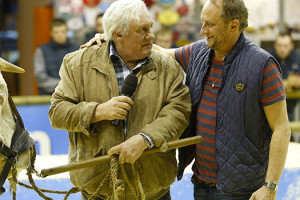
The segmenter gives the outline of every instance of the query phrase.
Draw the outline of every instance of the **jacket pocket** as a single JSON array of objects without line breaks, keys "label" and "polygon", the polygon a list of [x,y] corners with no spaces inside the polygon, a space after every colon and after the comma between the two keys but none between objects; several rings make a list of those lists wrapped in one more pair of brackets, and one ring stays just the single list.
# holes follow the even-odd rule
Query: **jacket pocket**
[{"label": "jacket pocket", "polygon": [[262,154],[252,142],[246,137],[244,137],[241,142],[242,145],[246,151],[246,152],[250,154],[250,156],[254,158],[257,162],[261,163],[263,159],[263,155]]}]

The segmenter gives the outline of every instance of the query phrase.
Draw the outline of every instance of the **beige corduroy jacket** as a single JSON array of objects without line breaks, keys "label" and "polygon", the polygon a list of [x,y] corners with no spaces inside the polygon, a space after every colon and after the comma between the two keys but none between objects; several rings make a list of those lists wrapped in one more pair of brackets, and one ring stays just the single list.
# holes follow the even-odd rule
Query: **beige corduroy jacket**
[{"label": "beige corduroy jacket", "polygon": [[[134,102],[127,117],[127,131],[126,135],[120,122],[118,127],[111,126],[111,121],[100,121],[94,124],[89,123],[98,104],[106,102],[112,98],[119,95],[117,80],[114,68],[109,56],[109,43],[107,42],[101,47],[95,46],[66,55],[63,61],[60,72],[61,80],[52,97],[49,113],[50,122],[54,128],[69,130],[69,162],[76,162],[107,154],[110,148],[121,143],[128,138],[140,132],[147,134],[153,141],[155,146],[162,151],[151,155],[143,156],[139,159],[142,165],[144,173],[143,187],[146,195],[146,199],[153,200],[160,198],[168,189],[175,179],[177,172],[177,164],[174,150],[166,152],[168,141],[177,140],[188,125],[191,111],[191,102],[188,88],[182,84],[183,80],[183,73],[177,62],[170,57],[153,50],[148,63],[138,73],[138,86],[132,98]],[[109,164],[105,164],[88,168],[71,171],[70,176],[72,183],[76,186],[81,186],[100,174],[103,178],[109,169]],[[128,200],[135,199],[134,193],[125,184],[125,192],[119,198]],[[86,192],[91,194],[97,189],[99,182],[87,187]],[[106,198],[108,191],[107,184],[101,191],[101,198]],[[129,164],[124,164],[130,180],[133,180]],[[121,180],[123,178],[120,172]]]}]

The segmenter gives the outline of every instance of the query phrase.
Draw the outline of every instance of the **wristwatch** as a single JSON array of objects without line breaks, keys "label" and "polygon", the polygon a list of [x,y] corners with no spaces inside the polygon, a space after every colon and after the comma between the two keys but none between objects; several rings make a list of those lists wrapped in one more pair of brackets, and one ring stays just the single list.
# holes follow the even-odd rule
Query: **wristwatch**
[{"label": "wristwatch", "polygon": [[275,191],[278,189],[278,185],[274,183],[270,182],[265,182],[264,185],[269,189]]},{"label": "wristwatch", "polygon": [[147,150],[148,149],[152,148],[152,146],[149,140],[147,140],[149,139],[144,136],[145,141],[147,146]]}]

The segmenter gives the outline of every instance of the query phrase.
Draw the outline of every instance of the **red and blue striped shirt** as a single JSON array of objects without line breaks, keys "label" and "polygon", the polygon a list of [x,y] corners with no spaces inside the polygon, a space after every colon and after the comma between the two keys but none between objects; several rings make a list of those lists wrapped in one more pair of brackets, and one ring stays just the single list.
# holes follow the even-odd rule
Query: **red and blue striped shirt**
[{"label": "red and blue striped shirt", "polygon": [[[197,118],[197,135],[202,136],[202,142],[196,145],[196,151],[195,162],[193,166],[193,172],[201,181],[216,183],[217,166],[216,157],[216,141],[215,137],[216,133],[216,101],[219,89],[220,89],[222,81],[222,62],[212,58],[210,64],[211,66],[209,71],[205,78],[203,90],[198,107]],[[280,72],[279,73],[278,67],[272,59],[269,59],[264,68],[260,93],[262,106],[270,105],[285,99],[285,93]],[[193,42],[192,44],[182,47],[176,50],[175,55],[176,59],[185,71],[187,70],[191,53],[193,50]]]}]

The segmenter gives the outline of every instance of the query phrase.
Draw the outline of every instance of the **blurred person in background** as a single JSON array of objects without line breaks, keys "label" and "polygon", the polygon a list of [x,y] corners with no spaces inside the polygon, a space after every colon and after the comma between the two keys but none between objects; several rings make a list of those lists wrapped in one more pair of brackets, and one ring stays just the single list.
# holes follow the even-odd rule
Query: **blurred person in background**
[{"label": "blurred person in background", "polygon": [[[286,90],[300,89],[300,74],[299,76],[300,68],[300,53],[295,50],[294,48],[294,44],[291,36],[289,33],[285,32],[278,35],[275,40],[274,47],[270,52],[276,59],[279,63],[281,67],[284,86]],[[287,99],[287,108],[289,120],[292,121],[294,120],[294,113],[296,105],[297,105],[298,99]]]},{"label": "blurred person in background", "polygon": [[70,42],[67,36],[68,30],[66,23],[63,19],[57,18],[52,20],[50,30],[51,37],[51,41],[45,44],[39,46],[36,50],[34,56],[34,71],[37,82],[38,87],[38,91],[40,95],[51,95],[54,91],[55,88],[60,80],[59,76],[59,72],[61,64],[65,55],[68,53],[78,50],[79,46],[74,44]]},{"label": "blurred person in background", "polygon": [[101,33],[105,32],[103,30],[103,25],[102,21],[104,13],[99,13],[96,17],[95,25],[93,30],[92,30],[87,33],[86,33],[85,37],[85,41],[87,42],[97,33]]},{"label": "blurred person in background", "polygon": [[173,33],[172,29],[168,28],[163,28],[159,30],[155,33],[155,44],[156,44],[164,48],[172,48],[174,47],[173,40]]}]

